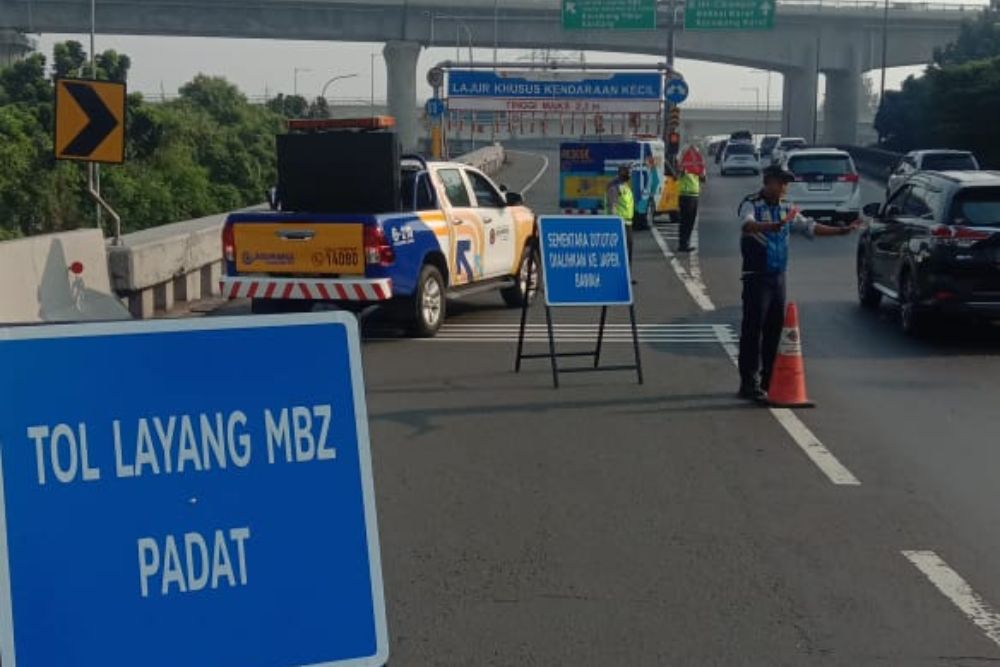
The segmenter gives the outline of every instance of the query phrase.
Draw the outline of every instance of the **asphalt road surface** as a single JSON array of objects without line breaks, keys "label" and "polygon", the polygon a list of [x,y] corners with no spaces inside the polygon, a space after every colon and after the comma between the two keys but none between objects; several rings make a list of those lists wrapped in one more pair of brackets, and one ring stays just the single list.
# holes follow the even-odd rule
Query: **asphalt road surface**
[{"label": "asphalt road surface", "polygon": [[[789,293],[800,307],[810,395],[820,407],[795,413],[758,408],[735,399],[737,377],[730,355],[740,317],[738,202],[757,187],[757,179],[715,176],[705,186],[695,256],[673,257],[676,230],[669,224],[637,236],[636,292],[646,384],[638,386],[633,373],[568,375],[554,391],[547,362],[533,361],[518,375],[513,370],[518,312],[503,308],[499,295],[485,294],[454,306],[441,336],[431,341],[397,337],[376,317],[367,323],[364,353],[393,665],[692,665],[981,665],[1000,660],[1000,441],[1000,333],[991,327],[948,322],[924,339],[898,334],[891,305],[874,315],[857,306],[854,282],[855,238],[795,239]],[[516,191],[551,163],[526,197],[540,213],[556,210],[557,157],[516,153],[501,180]],[[581,349],[595,310],[559,310],[562,349]],[[616,313],[607,362],[628,362],[632,355],[623,313]],[[532,311],[533,351],[540,351],[543,310]],[[870,200],[880,189],[865,183]]]}]

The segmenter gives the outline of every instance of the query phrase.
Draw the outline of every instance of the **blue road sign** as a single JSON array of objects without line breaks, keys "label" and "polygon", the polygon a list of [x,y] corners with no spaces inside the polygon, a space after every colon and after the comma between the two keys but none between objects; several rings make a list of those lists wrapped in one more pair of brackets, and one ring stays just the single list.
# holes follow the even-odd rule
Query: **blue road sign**
[{"label": "blue road sign", "polygon": [[665,92],[666,99],[671,103],[676,105],[685,102],[689,95],[689,86],[683,79],[677,78],[673,78],[668,81],[666,85]]},{"label": "blue road sign", "polygon": [[425,111],[428,117],[434,119],[442,117],[446,111],[446,107],[444,101],[439,98],[429,98],[425,105]]},{"label": "blue road sign", "polygon": [[621,218],[609,216],[583,216],[553,215],[539,217],[539,232],[546,303],[551,306],[596,306],[629,305],[633,302],[627,252],[625,225]]},{"label": "blue road sign", "polygon": [[364,390],[356,320],[344,313],[263,318],[228,318],[148,323],[138,322],[0,329],[0,364],[4,377],[0,418],[0,658],[4,667],[81,666],[199,667],[385,665],[388,649]]}]

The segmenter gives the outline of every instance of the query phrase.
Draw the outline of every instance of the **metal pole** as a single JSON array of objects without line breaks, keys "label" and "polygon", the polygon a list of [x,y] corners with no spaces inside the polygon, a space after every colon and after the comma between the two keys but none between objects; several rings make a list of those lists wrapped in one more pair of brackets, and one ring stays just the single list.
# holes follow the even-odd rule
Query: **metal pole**
[{"label": "metal pole", "polygon": [[[822,37],[822,20],[823,0],[820,0],[818,12],[820,19],[817,25],[817,37],[816,56],[815,79],[818,94],[819,77],[821,65]],[[813,107],[812,142],[815,146],[818,138],[818,111],[817,94],[813,98],[811,102]]]},{"label": "metal pole", "polygon": [[767,72],[767,82],[766,105],[765,128],[764,133],[766,136],[769,132],[769,127],[771,108],[771,87],[772,73],[769,69]]},{"label": "metal pole", "polygon": [[676,49],[675,48],[676,9],[676,0],[669,0],[668,7],[669,16],[668,29],[668,38],[667,61],[668,66],[672,72],[674,67]]},{"label": "metal pole", "polygon": [[[92,80],[97,80],[96,49],[96,0],[91,0],[90,5],[91,15],[90,44],[90,72]],[[96,193],[98,198],[100,197],[101,188],[100,167],[99,163],[89,163],[88,168],[88,189],[92,192]],[[95,209],[95,217],[98,230],[103,228],[103,212],[101,204],[98,202]]]},{"label": "metal pole", "polygon": [[884,0],[884,7],[882,33],[882,50],[881,73],[881,78],[879,102],[880,107],[884,99],[886,84],[887,47],[888,28],[889,0]]},{"label": "metal pole", "polygon": [[335,76],[328,80],[323,86],[321,90],[321,98],[325,99],[327,90],[330,85],[338,81],[352,78],[356,78],[358,75],[355,73],[351,73],[353,74]]},{"label": "metal pole", "polygon": [[493,57],[494,69],[495,71],[498,61],[499,30],[499,0],[494,0],[494,42]]}]

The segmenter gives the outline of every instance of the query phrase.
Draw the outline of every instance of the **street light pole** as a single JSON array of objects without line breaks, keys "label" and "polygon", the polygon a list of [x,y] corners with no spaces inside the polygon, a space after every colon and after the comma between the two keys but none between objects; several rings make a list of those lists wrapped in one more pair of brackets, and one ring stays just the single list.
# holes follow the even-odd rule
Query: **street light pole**
[{"label": "street light pole", "polygon": [[309,72],[313,71],[309,68],[304,68],[294,67],[293,70],[293,95],[298,97],[298,76],[300,72]]},{"label": "street light pole", "polygon": [[755,94],[755,112],[759,121],[760,109],[760,88],[755,86],[756,87],[742,87],[741,90],[746,91],[753,91]]},{"label": "street light pole", "polygon": [[334,83],[338,81],[352,78],[356,78],[358,75],[359,74],[355,73],[344,75],[338,75],[331,78],[322,86],[320,97],[326,100],[326,93],[329,86]]},{"label": "street light pole", "polygon": [[494,72],[497,68],[498,58],[499,34],[499,4],[500,0],[494,0],[494,39],[493,58]]},{"label": "street light pole", "polygon": [[769,127],[771,108],[771,92],[772,72],[768,69],[767,74],[766,110],[764,132],[766,136],[769,132]]},{"label": "street light pole", "polygon": [[883,20],[882,31],[881,78],[879,102],[880,107],[884,99],[886,84],[887,47],[888,28],[889,0],[884,0]]}]

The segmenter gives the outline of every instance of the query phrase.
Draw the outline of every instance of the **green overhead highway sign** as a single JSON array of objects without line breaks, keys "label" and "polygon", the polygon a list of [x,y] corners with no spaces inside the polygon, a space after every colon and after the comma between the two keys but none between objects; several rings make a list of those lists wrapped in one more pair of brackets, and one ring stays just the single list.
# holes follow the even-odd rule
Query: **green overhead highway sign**
[{"label": "green overhead highway sign", "polygon": [[562,23],[564,28],[570,30],[602,29],[609,30],[650,30],[656,28],[656,0],[563,0],[562,11]]},{"label": "green overhead highway sign", "polygon": [[687,0],[685,10],[685,30],[768,30],[774,28],[775,0]]}]

